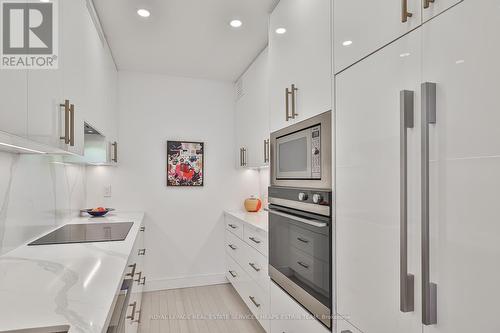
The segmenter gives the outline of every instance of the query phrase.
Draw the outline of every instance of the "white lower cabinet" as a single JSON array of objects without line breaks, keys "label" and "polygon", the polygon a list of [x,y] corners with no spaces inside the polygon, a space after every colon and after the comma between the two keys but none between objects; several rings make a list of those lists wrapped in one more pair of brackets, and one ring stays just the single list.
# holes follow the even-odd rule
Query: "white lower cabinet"
[{"label": "white lower cabinet", "polygon": [[143,288],[146,282],[146,278],[144,270],[144,261],[143,259],[146,254],[146,250],[144,246],[144,226],[141,226],[141,230],[138,234],[132,251],[130,255],[126,278],[133,280],[132,284],[131,295],[129,301],[128,307],[126,311],[125,328],[125,333],[136,333],[142,318],[142,298]]},{"label": "white lower cabinet", "polygon": [[[269,327],[269,286],[270,280],[268,276],[268,258],[254,248],[249,244],[250,240],[245,238],[240,238],[246,231],[246,229],[251,228],[248,224],[235,222],[234,218],[226,215],[226,275],[228,279],[252,313],[259,322],[266,332],[270,332]],[[267,236],[259,234],[263,243],[267,243]],[[238,225],[238,228],[231,228],[229,224]],[[243,228],[242,233],[239,232],[239,228]]]},{"label": "white lower cabinet", "polygon": [[270,284],[270,293],[271,333],[327,333],[331,331],[325,327],[312,315],[301,306],[272,281]]}]

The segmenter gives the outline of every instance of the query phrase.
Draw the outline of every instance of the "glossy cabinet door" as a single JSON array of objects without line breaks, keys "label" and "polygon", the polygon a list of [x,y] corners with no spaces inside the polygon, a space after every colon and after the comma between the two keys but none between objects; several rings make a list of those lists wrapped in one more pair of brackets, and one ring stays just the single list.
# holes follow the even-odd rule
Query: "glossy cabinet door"
[{"label": "glossy cabinet door", "polygon": [[[374,0],[370,1],[358,0],[334,0],[334,35],[335,73],[337,73],[417,27],[421,24],[421,0]],[[403,5],[407,7],[405,12]]]},{"label": "glossy cabinet door", "polygon": [[245,163],[244,167],[261,167],[269,164],[265,157],[268,156],[265,150],[264,140],[269,137],[269,127],[268,86],[268,53],[267,48],[256,58],[256,60],[243,75],[240,80],[243,93],[236,102],[235,121],[236,151],[236,163],[237,167],[241,167],[240,152],[241,147],[245,149]]},{"label": "glossy cabinet door", "polygon": [[[269,83],[270,115],[270,123],[271,131],[275,131],[293,123],[330,110],[332,105],[331,80],[332,57],[331,36],[331,17],[332,5],[330,0],[281,0],[270,16],[269,45],[269,67],[270,79]],[[297,117],[287,121],[286,114],[285,89],[291,88],[292,83],[297,88],[295,101]],[[289,114],[291,113],[292,101],[289,95]],[[277,33],[278,29],[286,29],[285,33],[281,34]]]},{"label": "glossy cabinet door", "polygon": [[[432,3],[428,0],[422,0],[423,12],[422,11],[423,20],[426,21],[434,17],[448,9],[453,6],[465,0],[434,0]],[[481,3],[480,1],[475,3]]]},{"label": "glossy cabinet door", "polygon": [[400,261],[405,252],[400,249],[401,211],[402,152],[401,117],[401,91],[406,90],[413,93],[413,103],[408,102],[408,114],[414,108],[416,115],[412,118],[416,125],[420,103],[421,35],[419,31],[415,31],[336,76],[336,145],[337,153],[336,170],[337,312],[363,333],[421,333],[419,296],[420,292],[419,219],[418,193],[419,137],[416,127],[407,129],[408,189],[407,238],[408,242],[407,269],[414,277],[414,285],[408,287],[414,291],[415,299],[413,310],[406,313],[400,312]]},{"label": "glossy cabinet door", "polygon": [[0,131],[6,132],[12,134],[23,137],[27,136],[27,70],[5,69],[0,69]]},{"label": "glossy cabinet door", "polygon": [[63,22],[64,12],[63,7],[72,5],[72,2],[58,2],[58,12],[59,29],[58,33],[59,43],[59,67],[56,69],[39,69],[29,70],[28,75],[27,103],[28,105],[27,130],[29,139],[55,148],[59,148],[65,150],[69,148],[61,138],[64,134],[65,128],[64,109],[60,104],[64,104],[63,89],[63,72],[65,68],[62,60],[64,57],[62,50],[63,46],[63,32],[65,31],[67,22]]},{"label": "glossy cabinet door", "polygon": [[68,145],[67,150],[78,155],[83,155],[84,123],[86,109],[87,93],[84,77],[85,78],[87,69],[86,64],[86,49],[89,44],[87,36],[88,23],[89,15],[85,0],[76,0],[64,2],[62,8],[63,14],[61,18],[63,28],[60,44],[60,63],[63,67],[63,72],[62,79],[63,85],[62,96],[64,100],[69,100],[71,104],[74,104],[75,112],[75,122],[74,127],[75,131],[74,146]]},{"label": "glossy cabinet door", "polygon": [[498,221],[498,190],[500,186],[500,139],[498,103],[498,93],[500,85],[500,41],[497,34],[500,29],[500,11],[499,2],[495,0],[465,1],[423,25],[423,80],[436,83],[436,123],[429,125],[430,162],[429,166],[430,182],[429,219],[430,229],[430,281],[437,284],[437,325],[424,325],[424,333],[499,332],[498,301],[500,297],[500,267],[497,263],[500,256],[500,225]]}]

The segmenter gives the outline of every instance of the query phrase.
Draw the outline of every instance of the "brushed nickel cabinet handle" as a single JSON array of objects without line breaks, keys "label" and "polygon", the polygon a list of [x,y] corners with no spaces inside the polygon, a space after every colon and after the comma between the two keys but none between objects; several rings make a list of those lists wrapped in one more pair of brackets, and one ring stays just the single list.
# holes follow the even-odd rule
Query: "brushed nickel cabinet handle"
[{"label": "brushed nickel cabinet handle", "polygon": [[135,274],[139,276],[138,277],[136,280],[133,281],[138,282],[139,285],[142,279],[142,271],[138,273]]},{"label": "brushed nickel cabinet handle", "polygon": [[132,277],[132,278],[134,277],[136,273],[135,274],[137,266],[137,265],[135,262],[134,264],[128,266],[128,267],[133,269],[132,270],[131,272],[126,274],[126,276]]},{"label": "brushed nickel cabinet handle", "polygon": [[249,298],[256,307],[259,308],[261,305],[255,301],[255,297],[251,296],[249,296]]},{"label": "brushed nickel cabinet handle", "polygon": [[138,252],[138,256],[144,256],[146,253],[146,249],[139,249]]},{"label": "brushed nickel cabinet handle", "polygon": [[69,112],[70,110],[70,119],[71,117],[70,124],[70,141],[69,143],[72,148],[75,144],[75,108],[74,104],[71,104],[70,107]]},{"label": "brushed nickel cabinet handle", "polygon": [[289,107],[289,97],[291,94],[290,89],[287,87],[285,90],[285,103],[286,121],[290,121],[288,120],[292,119],[292,116],[290,116]]},{"label": "brushed nickel cabinet handle", "polygon": [[132,307],[132,311],[131,315],[126,317],[126,318],[132,320],[130,321],[134,321],[135,319],[136,309],[137,305],[137,301],[134,301],[134,303],[128,305],[130,306],[128,307]]},{"label": "brushed nickel cabinet handle", "polygon": [[256,266],[255,263],[249,263],[249,266],[253,268],[256,272],[259,272],[261,269]]},{"label": "brushed nickel cabinet handle", "polygon": [[304,268],[307,269],[309,269],[309,265],[306,264],[302,262],[298,261],[297,264],[298,264]]},{"label": "brushed nickel cabinet handle", "polygon": [[227,246],[233,250],[236,250],[238,248],[232,244],[230,244]]},{"label": "brushed nickel cabinet handle", "polygon": [[233,229],[237,229],[239,227],[236,225],[232,224],[228,224],[229,227]]},{"label": "brushed nickel cabinet handle", "polygon": [[298,90],[298,88],[296,88],[295,84],[292,84],[291,87],[291,93],[292,107],[291,114],[292,112],[291,118],[294,119],[299,115],[296,111],[296,93]]},{"label": "brushed nickel cabinet handle", "polygon": [[141,285],[145,285],[146,283],[146,277],[144,277],[146,276],[142,277],[140,282],[137,284]]},{"label": "brushed nickel cabinet handle", "polygon": [[400,92],[400,312],[410,312],[414,311],[414,275],[408,273],[408,175],[407,142],[407,131],[414,127],[414,91],[404,90]]},{"label": "brushed nickel cabinet handle", "polygon": [[65,100],[64,104],[60,104],[60,107],[64,107],[64,136],[59,137],[62,141],[63,139],[66,145],[70,143],[70,135],[69,131],[70,125],[70,114],[69,116],[70,108],[70,102],[69,100]]},{"label": "brushed nickel cabinet handle", "polygon": [[269,161],[269,139],[265,139],[264,142],[264,163],[268,163]]},{"label": "brushed nickel cabinet handle", "polygon": [[408,0],[402,0],[402,19],[401,17],[402,23],[404,23],[408,21],[408,18],[412,17],[414,15],[410,12],[408,12]]},{"label": "brushed nickel cabinet handle", "polygon": [[352,331],[350,330],[342,330],[341,333],[352,333]]},{"label": "brushed nickel cabinet handle", "polygon": [[298,240],[303,243],[307,243],[305,244],[309,243],[309,240],[304,239],[300,237],[297,237],[297,241]]},{"label": "brushed nickel cabinet handle", "polygon": [[113,156],[112,161],[116,163],[118,162],[118,144],[115,140],[112,144],[113,150]]},{"label": "brushed nickel cabinet handle", "polygon": [[437,284],[430,281],[430,200],[429,151],[429,128],[431,124],[436,124],[436,83],[426,82],[421,85],[422,95],[421,138],[421,222],[421,246],[422,256],[421,260],[422,274],[422,323],[425,325],[432,325],[437,323]]},{"label": "brushed nickel cabinet handle", "polygon": [[435,0],[423,0],[424,2],[424,9],[426,9],[430,7],[430,4],[435,2]]},{"label": "brushed nickel cabinet handle", "polygon": [[235,272],[230,270],[228,271],[233,278],[236,278],[237,276]]},{"label": "brushed nickel cabinet handle", "polygon": [[254,237],[249,237],[250,240],[257,244],[259,244],[262,242]]},{"label": "brushed nickel cabinet handle", "polygon": [[146,230],[145,226],[141,226],[140,229],[141,232],[144,232]]}]

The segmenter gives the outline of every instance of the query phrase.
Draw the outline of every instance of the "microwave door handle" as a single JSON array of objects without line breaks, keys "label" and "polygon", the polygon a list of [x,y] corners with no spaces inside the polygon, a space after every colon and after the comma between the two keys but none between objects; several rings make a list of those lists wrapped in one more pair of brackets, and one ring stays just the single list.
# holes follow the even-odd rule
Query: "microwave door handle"
[{"label": "microwave door handle", "polygon": [[273,214],[287,218],[303,223],[313,226],[322,228],[323,227],[327,227],[328,223],[317,220],[312,219],[308,219],[289,214],[273,209],[268,209],[268,212]]}]

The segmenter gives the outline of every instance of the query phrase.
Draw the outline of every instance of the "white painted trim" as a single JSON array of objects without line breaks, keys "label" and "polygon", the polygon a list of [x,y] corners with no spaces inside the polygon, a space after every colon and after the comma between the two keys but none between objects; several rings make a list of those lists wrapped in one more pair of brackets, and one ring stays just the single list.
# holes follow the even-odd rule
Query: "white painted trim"
[{"label": "white painted trim", "polygon": [[147,280],[147,281],[144,287],[145,292],[161,290],[177,289],[181,288],[196,287],[201,286],[221,284],[228,283],[228,281],[225,274],[213,274],[211,275],[207,275],[187,276],[183,277],[169,278],[154,280]]}]

